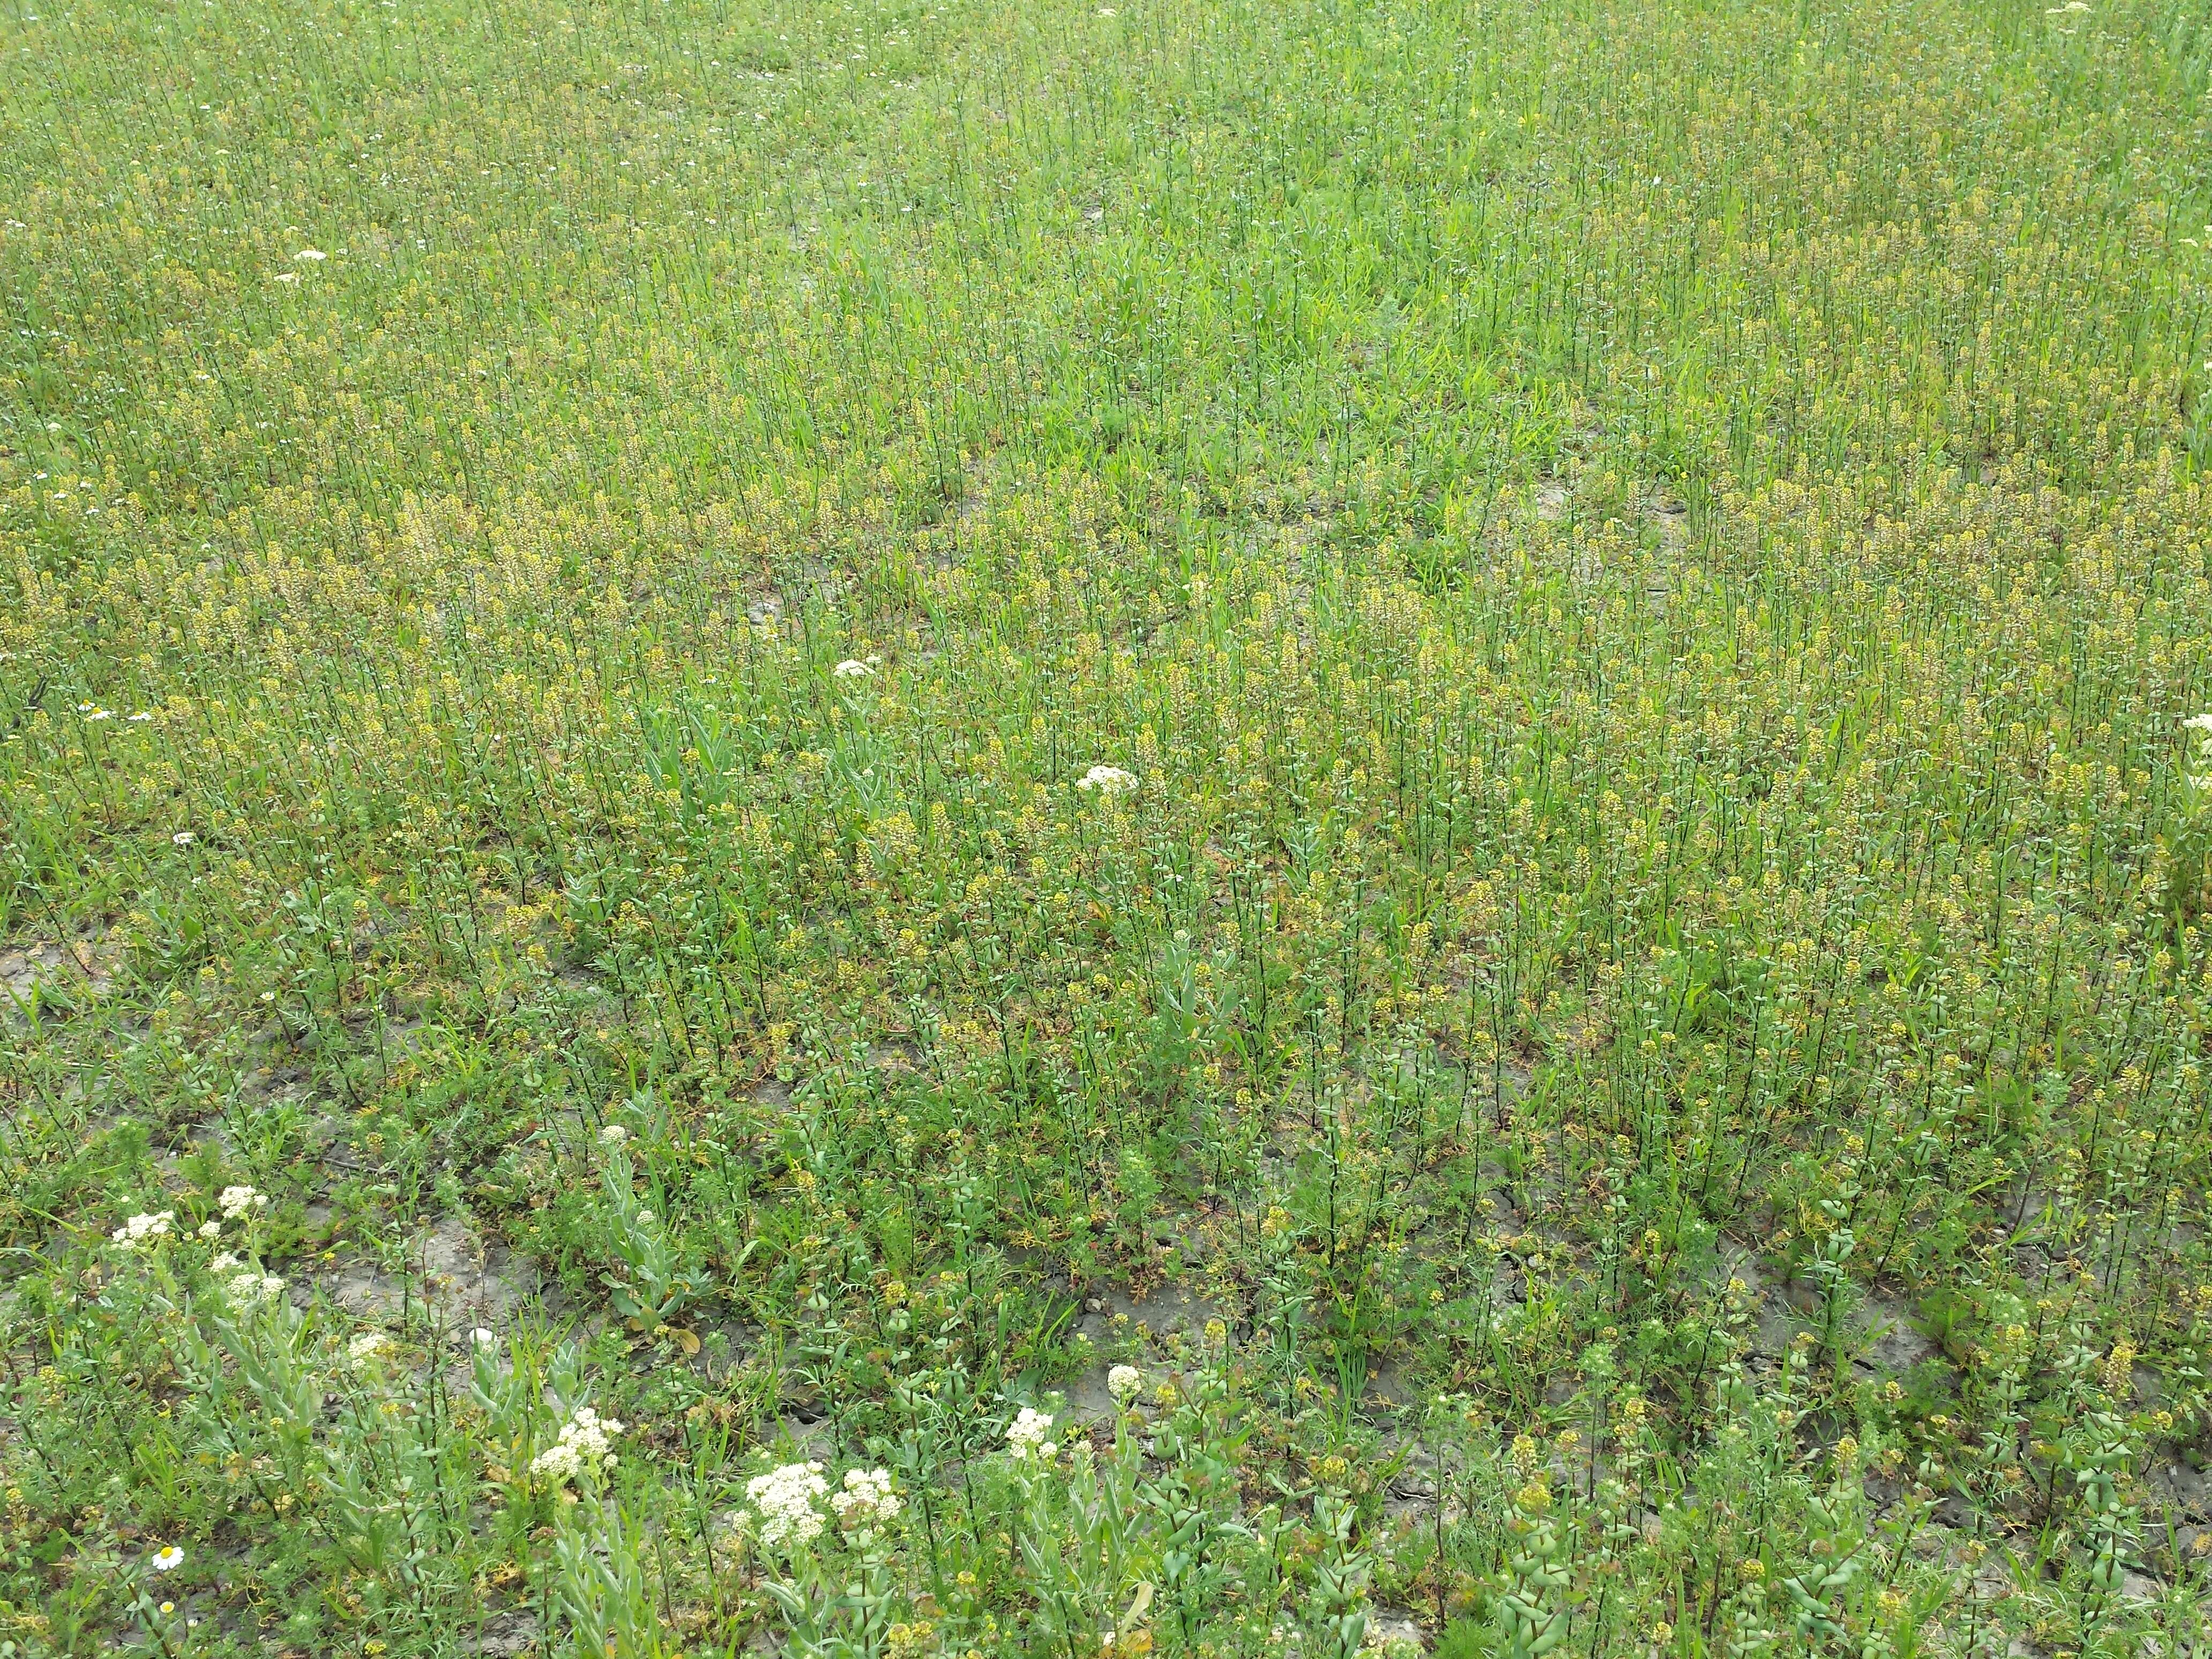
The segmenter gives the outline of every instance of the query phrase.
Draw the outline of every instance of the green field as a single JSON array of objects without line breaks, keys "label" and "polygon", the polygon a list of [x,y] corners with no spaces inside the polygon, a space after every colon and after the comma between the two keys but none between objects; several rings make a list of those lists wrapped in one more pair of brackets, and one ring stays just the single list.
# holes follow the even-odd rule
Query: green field
[{"label": "green field", "polygon": [[0,1654],[1132,1658],[1173,1655],[2079,1659],[2212,1652],[2212,16],[2199,0],[5,0],[0,60]]}]

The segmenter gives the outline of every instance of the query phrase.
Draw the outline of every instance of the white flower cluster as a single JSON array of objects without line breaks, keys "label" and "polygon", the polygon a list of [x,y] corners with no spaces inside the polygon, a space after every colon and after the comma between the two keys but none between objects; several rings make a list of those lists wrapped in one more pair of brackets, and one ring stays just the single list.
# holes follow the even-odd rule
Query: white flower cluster
[{"label": "white flower cluster", "polygon": [[165,1210],[158,1212],[134,1214],[111,1234],[111,1240],[119,1249],[131,1250],[147,1240],[168,1236],[174,1211]]},{"label": "white flower cluster", "polygon": [[1006,1431],[1011,1453],[1018,1461],[1049,1462],[1058,1455],[1058,1444],[1048,1438],[1054,1418],[1024,1406],[1016,1419]]},{"label": "white flower cluster", "polygon": [[389,1340],[386,1334],[380,1331],[370,1330],[362,1332],[351,1339],[348,1348],[349,1357],[356,1363],[374,1358],[386,1349]]},{"label": "white flower cluster", "polygon": [[284,1291],[286,1282],[282,1277],[264,1273],[254,1262],[240,1261],[225,1254],[210,1267],[223,1277],[225,1291],[234,1303],[242,1305],[272,1300]]},{"label": "white flower cluster", "polygon": [[875,665],[880,659],[872,658],[866,660],[848,659],[839,662],[831,671],[834,677],[843,678],[855,678],[872,676],[875,672]]},{"label": "white flower cluster", "polygon": [[590,1406],[579,1406],[561,1429],[556,1443],[533,1458],[531,1471],[557,1486],[586,1472],[594,1473],[614,1467],[619,1460],[611,1449],[611,1437],[621,1432],[623,1425],[618,1419],[600,1417]]},{"label": "white flower cluster", "polygon": [[1113,1366],[1109,1372],[1107,1381],[1108,1391],[1116,1402],[1125,1409],[1133,1403],[1143,1390],[1143,1376],[1137,1367],[1125,1364]]},{"label": "white flower cluster", "polygon": [[263,1273],[249,1264],[241,1271],[232,1273],[223,1280],[225,1293],[234,1305],[243,1308],[273,1300],[285,1289],[285,1280],[278,1276]]},{"label": "white flower cluster", "polygon": [[853,1528],[872,1520],[888,1522],[897,1515],[902,1504],[893,1492],[890,1471],[879,1468],[872,1470],[851,1469],[843,1476],[842,1490],[830,1496],[830,1502],[842,1524]]},{"label": "white flower cluster", "polygon": [[1076,788],[1087,792],[1096,789],[1103,795],[1109,797],[1136,790],[1139,781],[1134,775],[1122,769],[1110,765],[1098,764],[1091,767],[1076,783]]},{"label": "white flower cluster", "polygon": [[602,1145],[609,1146],[620,1146],[629,1138],[629,1132],[624,1126],[611,1122],[601,1128],[597,1138]]},{"label": "white flower cluster", "polygon": [[747,1481],[747,1496],[756,1516],[756,1533],[762,1544],[773,1547],[787,1543],[807,1544],[821,1534],[824,1523],[814,1504],[828,1492],[819,1462],[786,1464]]},{"label": "white flower cluster", "polygon": [[218,1204],[223,1220],[235,1222],[254,1211],[267,1208],[270,1200],[250,1185],[233,1185],[225,1188],[219,1197]]}]

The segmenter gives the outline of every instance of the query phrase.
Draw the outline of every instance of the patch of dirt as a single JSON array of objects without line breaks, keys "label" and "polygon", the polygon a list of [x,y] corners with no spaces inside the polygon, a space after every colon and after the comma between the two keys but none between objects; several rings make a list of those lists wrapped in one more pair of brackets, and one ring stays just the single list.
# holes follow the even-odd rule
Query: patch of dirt
[{"label": "patch of dirt", "polygon": [[378,1027],[376,1038],[379,1051],[386,1064],[412,1055],[422,1049],[434,1036],[441,1034],[418,1017],[389,1019]]},{"label": "patch of dirt", "polygon": [[1064,1399],[1071,1421],[1079,1424],[1112,1422],[1119,1408],[1105,1385],[1109,1366],[1101,1364],[1088,1369],[1056,1384],[1054,1390]]},{"label": "patch of dirt", "polygon": [[870,1042],[867,1052],[868,1065],[876,1071],[897,1074],[915,1074],[927,1071],[928,1064],[927,1055],[920,1042],[908,1034],[893,1034]]},{"label": "patch of dirt", "polygon": [[798,1459],[828,1462],[835,1456],[836,1425],[828,1415],[810,1419],[787,1413],[778,1419],[777,1457],[781,1462],[785,1455],[781,1449],[787,1446]]},{"label": "patch of dirt", "polygon": [[2180,1513],[2197,1522],[2212,1521],[2212,1481],[2204,1472],[2178,1460],[2168,1462],[2153,1477],[2152,1485],[2168,1495],[2172,1507]]},{"label": "patch of dirt", "polygon": [[109,946],[103,933],[81,937],[68,942],[37,941],[0,951],[0,991],[5,991],[7,1013],[19,1018],[27,1012],[33,998],[56,993],[64,997],[104,997],[111,988],[124,953],[120,943]]},{"label": "patch of dirt", "polygon": [[448,1217],[416,1238],[408,1249],[406,1269],[395,1274],[364,1260],[335,1268],[326,1282],[331,1297],[348,1312],[368,1322],[396,1323],[410,1317],[426,1316],[441,1328],[460,1331],[479,1326],[501,1330],[530,1294],[514,1262],[502,1246],[483,1240],[465,1221]]},{"label": "patch of dirt", "polygon": [[739,1091],[741,1097],[770,1109],[780,1110],[788,1106],[792,1097],[792,1090],[789,1085],[774,1077],[765,1077]]},{"label": "patch of dirt", "polygon": [[1417,1396],[1395,1359],[1384,1358],[1370,1364],[1362,1394],[1362,1406],[1367,1411],[1398,1412],[1417,1402]]},{"label": "patch of dirt", "polygon": [[1860,1334],[1869,1344],[1865,1356],[1856,1363],[1900,1377],[1939,1353],[1936,1345],[1913,1326],[1911,1311],[1903,1302],[1882,1296],[1870,1297],[1861,1316],[1866,1328]]},{"label": "patch of dirt", "polygon": [[1770,1364],[1778,1364],[1804,1325],[1790,1296],[1789,1286],[1771,1282],[1752,1252],[1739,1249],[1727,1253],[1723,1262],[1723,1277],[1741,1280],[1758,1307],[1756,1328],[1751,1350],[1753,1359]]},{"label": "patch of dirt", "polygon": [[534,1650],[538,1644],[539,1621],[535,1613],[518,1610],[500,1614],[485,1621],[476,1644],[476,1652],[501,1659]]},{"label": "patch of dirt", "polygon": [[[1096,1286],[1085,1298],[1070,1334],[1082,1336],[1109,1356],[1096,1364],[1055,1385],[1066,1401],[1072,1419],[1079,1423],[1114,1418],[1117,1407],[1105,1385],[1108,1374],[1114,1364],[1134,1363],[1146,1373],[1147,1386],[1196,1357],[1204,1342],[1204,1328],[1215,1318],[1230,1324],[1231,1316],[1212,1301],[1182,1285],[1164,1286],[1139,1304],[1118,1286]],[[1118,1354],[1133,1340],[1142,1350],[1133,1361],[1124,1361]]]}]

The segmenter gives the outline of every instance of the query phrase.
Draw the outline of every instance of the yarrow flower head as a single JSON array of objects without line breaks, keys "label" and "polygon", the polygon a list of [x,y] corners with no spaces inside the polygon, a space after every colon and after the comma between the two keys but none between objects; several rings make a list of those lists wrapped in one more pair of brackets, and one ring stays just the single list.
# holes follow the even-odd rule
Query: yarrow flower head
[{"label": "yarrow flower head", "polygon": [[629,1137],[629,1132],[624,1126],[611,1122],[601,1128],[598,1138],[601,1144],[610,1147],[622,1146]]},{"label": "yarrow flower head", "polygon": [[295,261],[301,262],[319,263],[326,259],[328,256],[322,251],[311,247],[299,250],[293,257]]},{"label": "yarrow flower head", "polygon": [[902,1505],[892,1490],[891,1475],[887,1469],[851,1469],[843,1476],[842,1490],[832,1495],[829,1503],[846,1527],[857,1527],[872,1520],[887,1522],[896,1516]]},{"label": "yarrow flower head", "polygon": [[1137,1367],[1125,1364],[1115,1365],[1109,1370],[1107,1380],[1108,1392],[1125,1410],[1139,1396],[1143,1388],[1143,1376]]},{"label": "yarrow flower head", "polygon": [[224,1188],[218,1199],[219,1208],[224,1220],[239,1220],[252,1211],[265,1208],[269,1203],[269,1198],[249,1185],[231,1185]]},{"label": "yarrow flower head", "polygon": [[198,1236],[204,1240],[214,1240],[221,1236],[221,1223],[213,1218],[203,1223],[197,1231]]},{"label": "yarrow flower head", "polygon": [[811,1542],[823,1529],[823,1519],[814,1505],[829,1492],[819,1462],[786,1464],[747,1481],[747,1496],[754,1515],[756,1535],[763,1545],[771,1547]]},{"label": "yarrow flower head", "polygon": [[374,1358],[383,1352],[389,1345],[389,1339],[380,1331],[369,1330],[358,1334],[349,1340],[348,1348],[349,1357],[356,1363]]},{"label": "yarrow flower head", "polygon": [[624,1427],[618,1419],[599,1417],[592,1407],[580,1405],[561,1429],[556,1443],[532,1459],[532,1471],[556,1486],[585,1474],[595,1474],[615,1466],[619,1460],[611,1449],[611,1438]]},{"label": "yarrow flower head", "polygon": [[1016,1420],[1006,1429],[1006,1437],[1012,1454],[1018,1461],[1036,1460],[1048,1462],[1057,1455],[1058,1446],[1048,1437],[1054,1419],[1028,1407],[1023,1407]]},{"label": "yarrow flower head", "polygon": [[278,1276],[263,1273],[250,1267],[231,1276],[225,1280],[226,1293],[235,1305],[243,1308],[273,1301],[285,1288],[285,1280]]},{"label": "yarrow flower head", "polygon": [[855,659],[848,659],[838,662],[831,671],[834,677],[842,678],[855,678],[872,676],[876,670],[871,662]]},{"label": "yarrow flower head", "polygon": [[1099,764],[1093,766],[1080,778],[1076,781],[1076,787],[1087,793],[1095,790],[1103,795],[1109,798],[1136,790],[1139,781],[1134,775],[1122,769],[1109,765]]},{"label": "yarrow flower head", "polygon": [[120,1249],[130,1250],[150,1238],[168,1236],[174,1212],[169,1209],[157,1212],[142,1212],[130,1217],[124,1224],[111,1233],[112,1242]]}]

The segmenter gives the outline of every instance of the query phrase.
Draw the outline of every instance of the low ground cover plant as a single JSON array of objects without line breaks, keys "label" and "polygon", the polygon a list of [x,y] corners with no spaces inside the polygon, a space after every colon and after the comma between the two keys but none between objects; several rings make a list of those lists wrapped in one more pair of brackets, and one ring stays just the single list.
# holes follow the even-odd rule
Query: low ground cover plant
[{"label": "low ground cover plant", "polygon": [[2212,27],[2176,0],[1960,4],[943,3],[81,1],[0,21],[0,1655],[1058,1656],[2179,1656],[2208,1641],[2212,592],[2206,410]]}]

